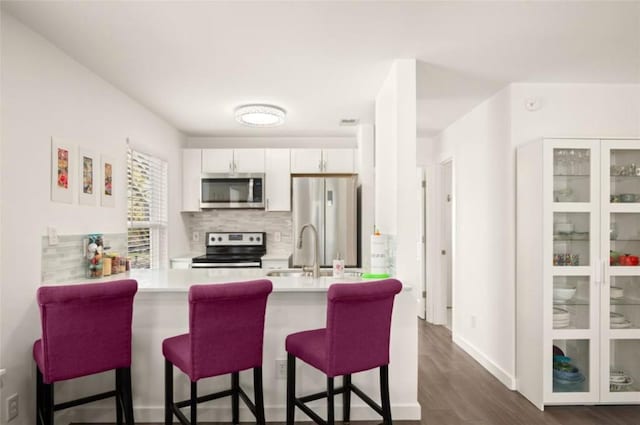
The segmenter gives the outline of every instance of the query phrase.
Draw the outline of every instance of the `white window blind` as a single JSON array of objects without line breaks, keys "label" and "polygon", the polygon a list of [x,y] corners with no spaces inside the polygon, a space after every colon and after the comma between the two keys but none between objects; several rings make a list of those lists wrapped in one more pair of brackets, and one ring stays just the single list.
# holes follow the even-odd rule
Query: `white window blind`
[{"label": "white window blind", "polygon": [[167,264],[168,182],[168,169],[167,162],[155,157],[137,151],[132,149],[128,149],[128,170],[127,174],[128,182],[128,255],[131,259],[131,268],[164,268]]}]

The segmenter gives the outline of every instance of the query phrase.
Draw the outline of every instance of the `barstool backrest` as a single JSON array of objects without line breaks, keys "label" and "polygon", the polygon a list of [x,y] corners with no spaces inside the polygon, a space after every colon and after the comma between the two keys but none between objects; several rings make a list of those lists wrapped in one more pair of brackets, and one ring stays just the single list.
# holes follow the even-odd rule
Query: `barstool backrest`
[{"label": "barstool backrest", "polygon": [[262,365],[263,340],[266,304],[268,296],[272,291],[272,281],[262,279],[253,281],[221,284],[193,285],[189,291],[189,328],[192,371],[192,381],[207,377],[258,367]]},{"label": "barstool backrest", "polygon": [[41,317],[44,371],[42,371],[45,382],[53,382],[92,374],[118,368],[131,367],[131,351],[133,299],[138,287],[136,280],[127,279],[102,283],[95,283],[55,286],[43,286],[38,289],[37,296]]},{"label": "barstool backrest", "polygon": [[397,279],[388,279],[380,281],[360,283],[338,284],[331,285],[328,292],[327,322],[328,366],[327,375],[332,376],[343,375],[371,369],[389,364],[390,326],[394,299],[395,295],[401,291],[402,285]]}]

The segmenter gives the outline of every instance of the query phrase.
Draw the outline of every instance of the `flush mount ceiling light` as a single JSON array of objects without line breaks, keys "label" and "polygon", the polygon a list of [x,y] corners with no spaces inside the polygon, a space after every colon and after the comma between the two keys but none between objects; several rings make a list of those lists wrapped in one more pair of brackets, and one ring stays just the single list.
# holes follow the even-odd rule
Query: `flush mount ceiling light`
[{"label": "flush mount ceiling light", "polygon": [[275,127],[283,124],[286,114],[285,110],[277,106],[264,104],[252,104],[238,107],[235,111],[235,119],[241,124],[253,127]]}]

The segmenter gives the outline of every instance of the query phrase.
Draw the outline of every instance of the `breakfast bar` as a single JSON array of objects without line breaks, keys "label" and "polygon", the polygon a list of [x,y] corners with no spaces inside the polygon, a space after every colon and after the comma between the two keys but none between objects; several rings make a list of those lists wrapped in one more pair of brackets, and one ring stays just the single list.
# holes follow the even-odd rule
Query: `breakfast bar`
[{"label": "breakfast bar", "polygon": [[[137,422],[157,422],[162,420],[164,408],[162,340],[188,331],[188,288],[194,284],[237,282],[267,277],[273,282],[273,290],[267,304],[264,339],[263,376],[266,422],[285,421],[286,385],[286,363],[285,338],[290,333],[325,327],[327,290],[331,284],[367,281],[354,274],[343,278],[299,276],[266,276],[267,270],[257,269],[224,269],[136,270],[96,280],[96,282],[131,278],[138,281],[139,289],[134,302],[132,375],[135,416]],[[421,411],[417,399],[417,324],[415,316],[415,300],[411,286],[405,285],[395,299],[392,321],[389,375],[393,420],[419,420]],[[104,374],[80,379],[81,384],[61,382],[56,391],[60,400],[76,398],[93,391],[99,392],[111,385],[112,375]],[[296,376],[298,395],[325,391],[325,376],[319,371],[301,362],[297,365]],[[73,410],[66,414],[69,421],[105,422],[114,420],[114,410],[111,402],[104,402]],[[199,421],[231,421],[230,401],[224,399],[199,405]],[[354,374],[353,382],[376,401],[380,401],[378,375],[376,370]],[[351,420],[379,420],[379,416],[357,397],[352,397]],[[226,376],[202,381],[199,391],[204,394],[227,389],[230,383]],[[189,392],[189,380],[184,374],[174,373],[174,388],[176,399],[187,399]],[[248,371],[240,374],[240,385],[251,394],[253,387],[252,373]],[[326,415],[326,402],[322,400],[308,404],[322,416]],[[241,405],[240,421],[254,421],[252,414]],[[336,397],[336,411],[341,412],[341,397]],[[303,415],[296,411],[296,420],[309,420]],[[342,420],[339,413],[335,419]]]}]

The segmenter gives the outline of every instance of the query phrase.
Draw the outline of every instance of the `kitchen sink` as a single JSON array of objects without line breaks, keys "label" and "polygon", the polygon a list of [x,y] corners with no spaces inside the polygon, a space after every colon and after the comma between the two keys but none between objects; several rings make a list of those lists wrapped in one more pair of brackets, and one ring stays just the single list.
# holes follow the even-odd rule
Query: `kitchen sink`
[{"label": "kitchen sink", "polygon": [[[282,269],[280,270],[274,270],[267,273],[266,276],[271,277],[312,277],[312,271],[305,271],[301,269]],[[353,270],[345,270],[344,277],[359,277],[363,274],[361,272]],[[331,277],[333,273],[331,269],[320,269],[320,277]]]}]

